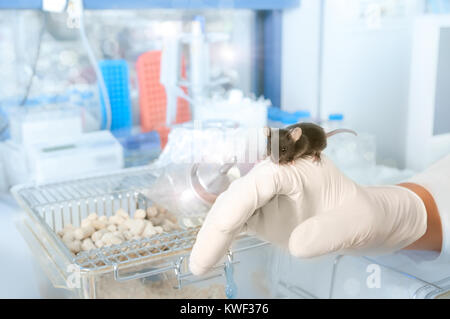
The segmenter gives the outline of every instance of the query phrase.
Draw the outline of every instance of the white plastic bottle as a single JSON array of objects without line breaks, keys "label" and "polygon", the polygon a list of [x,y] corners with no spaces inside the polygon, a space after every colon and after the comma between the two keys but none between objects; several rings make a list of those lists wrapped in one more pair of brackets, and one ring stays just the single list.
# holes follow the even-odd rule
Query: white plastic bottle
[{"label": "white plastic bottle", "polygon": [[345,126],[344,119],[344,115],[341,113],[333,113],[328,116],[328,120],[324,123],[323,124],[324,129],[328,132],[329,131],[341,128],[347,128],[343,126]]}]

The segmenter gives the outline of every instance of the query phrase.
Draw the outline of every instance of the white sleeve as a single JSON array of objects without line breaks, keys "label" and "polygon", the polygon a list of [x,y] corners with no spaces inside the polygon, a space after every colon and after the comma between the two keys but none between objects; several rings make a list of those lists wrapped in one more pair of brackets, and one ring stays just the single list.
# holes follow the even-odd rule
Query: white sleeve
[{"label": "white sleeve", "polygon": [[430,192],[434,199],[438,209],[441,219],[443,235],[443,244],[441,253],[436,261],[443,262],[450,262],[450,155],[448,155],[421,173],[408,180],[408,182],[414,183],[422,186]]}]

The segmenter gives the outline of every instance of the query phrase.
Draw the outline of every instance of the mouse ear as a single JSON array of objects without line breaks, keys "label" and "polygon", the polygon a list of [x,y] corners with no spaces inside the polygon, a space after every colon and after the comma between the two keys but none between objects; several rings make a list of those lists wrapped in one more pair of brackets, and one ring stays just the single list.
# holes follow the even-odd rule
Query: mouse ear
[{"label": "mouse ear", "polygon": [[297,127],[290,131],[290,136],[294,142],[297,142],[300,138],[302,134],[302,129],[299,127]]},{"label": "mouse ear", "polygon": [[263,128],[263,132],[265,136],[270,137],[271,133],[271,129],[267,126],[266,126]]}]

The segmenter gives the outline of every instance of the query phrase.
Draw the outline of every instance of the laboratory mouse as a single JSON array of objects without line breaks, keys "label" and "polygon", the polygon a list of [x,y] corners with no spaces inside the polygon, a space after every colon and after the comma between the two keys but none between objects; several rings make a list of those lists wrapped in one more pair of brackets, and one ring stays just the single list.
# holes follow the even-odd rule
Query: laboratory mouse
[{"label": "laboratory mouse", "polygon": [[[320,162],[320,158],[321,152],[327,147],[327,138],[340,133],[350,133],[356,135],[358,134],[352,130],[346,129],[337,129],[327,133],[325,131],[321,126],[313,123],[298,123],[282,129],[272,129],[266,126],[264,129],[264,133],[267,137],[267,156],[270,156],[273,162],[283,165],[291,163],[298,159],[308,157],[313,157],[315,161]],[[278,157],[271,150],[272,147],[276,145],[272,139],[277,137],[278,134],[278,150],[279,148]]]}]

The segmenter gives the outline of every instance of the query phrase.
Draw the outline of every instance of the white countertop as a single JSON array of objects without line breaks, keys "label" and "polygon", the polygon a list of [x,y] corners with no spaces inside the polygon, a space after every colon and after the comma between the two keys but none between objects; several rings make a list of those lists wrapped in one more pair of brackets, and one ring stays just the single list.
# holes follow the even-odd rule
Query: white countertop
[{"label": "white countertop", "polygon": [[34,267],[35,262],[27,245],[23,238],[17,229],[15,221],[21,210],[10,195],[0,194],[0,232],[1,236],[0,245],[0,298],[40,298]]}]

